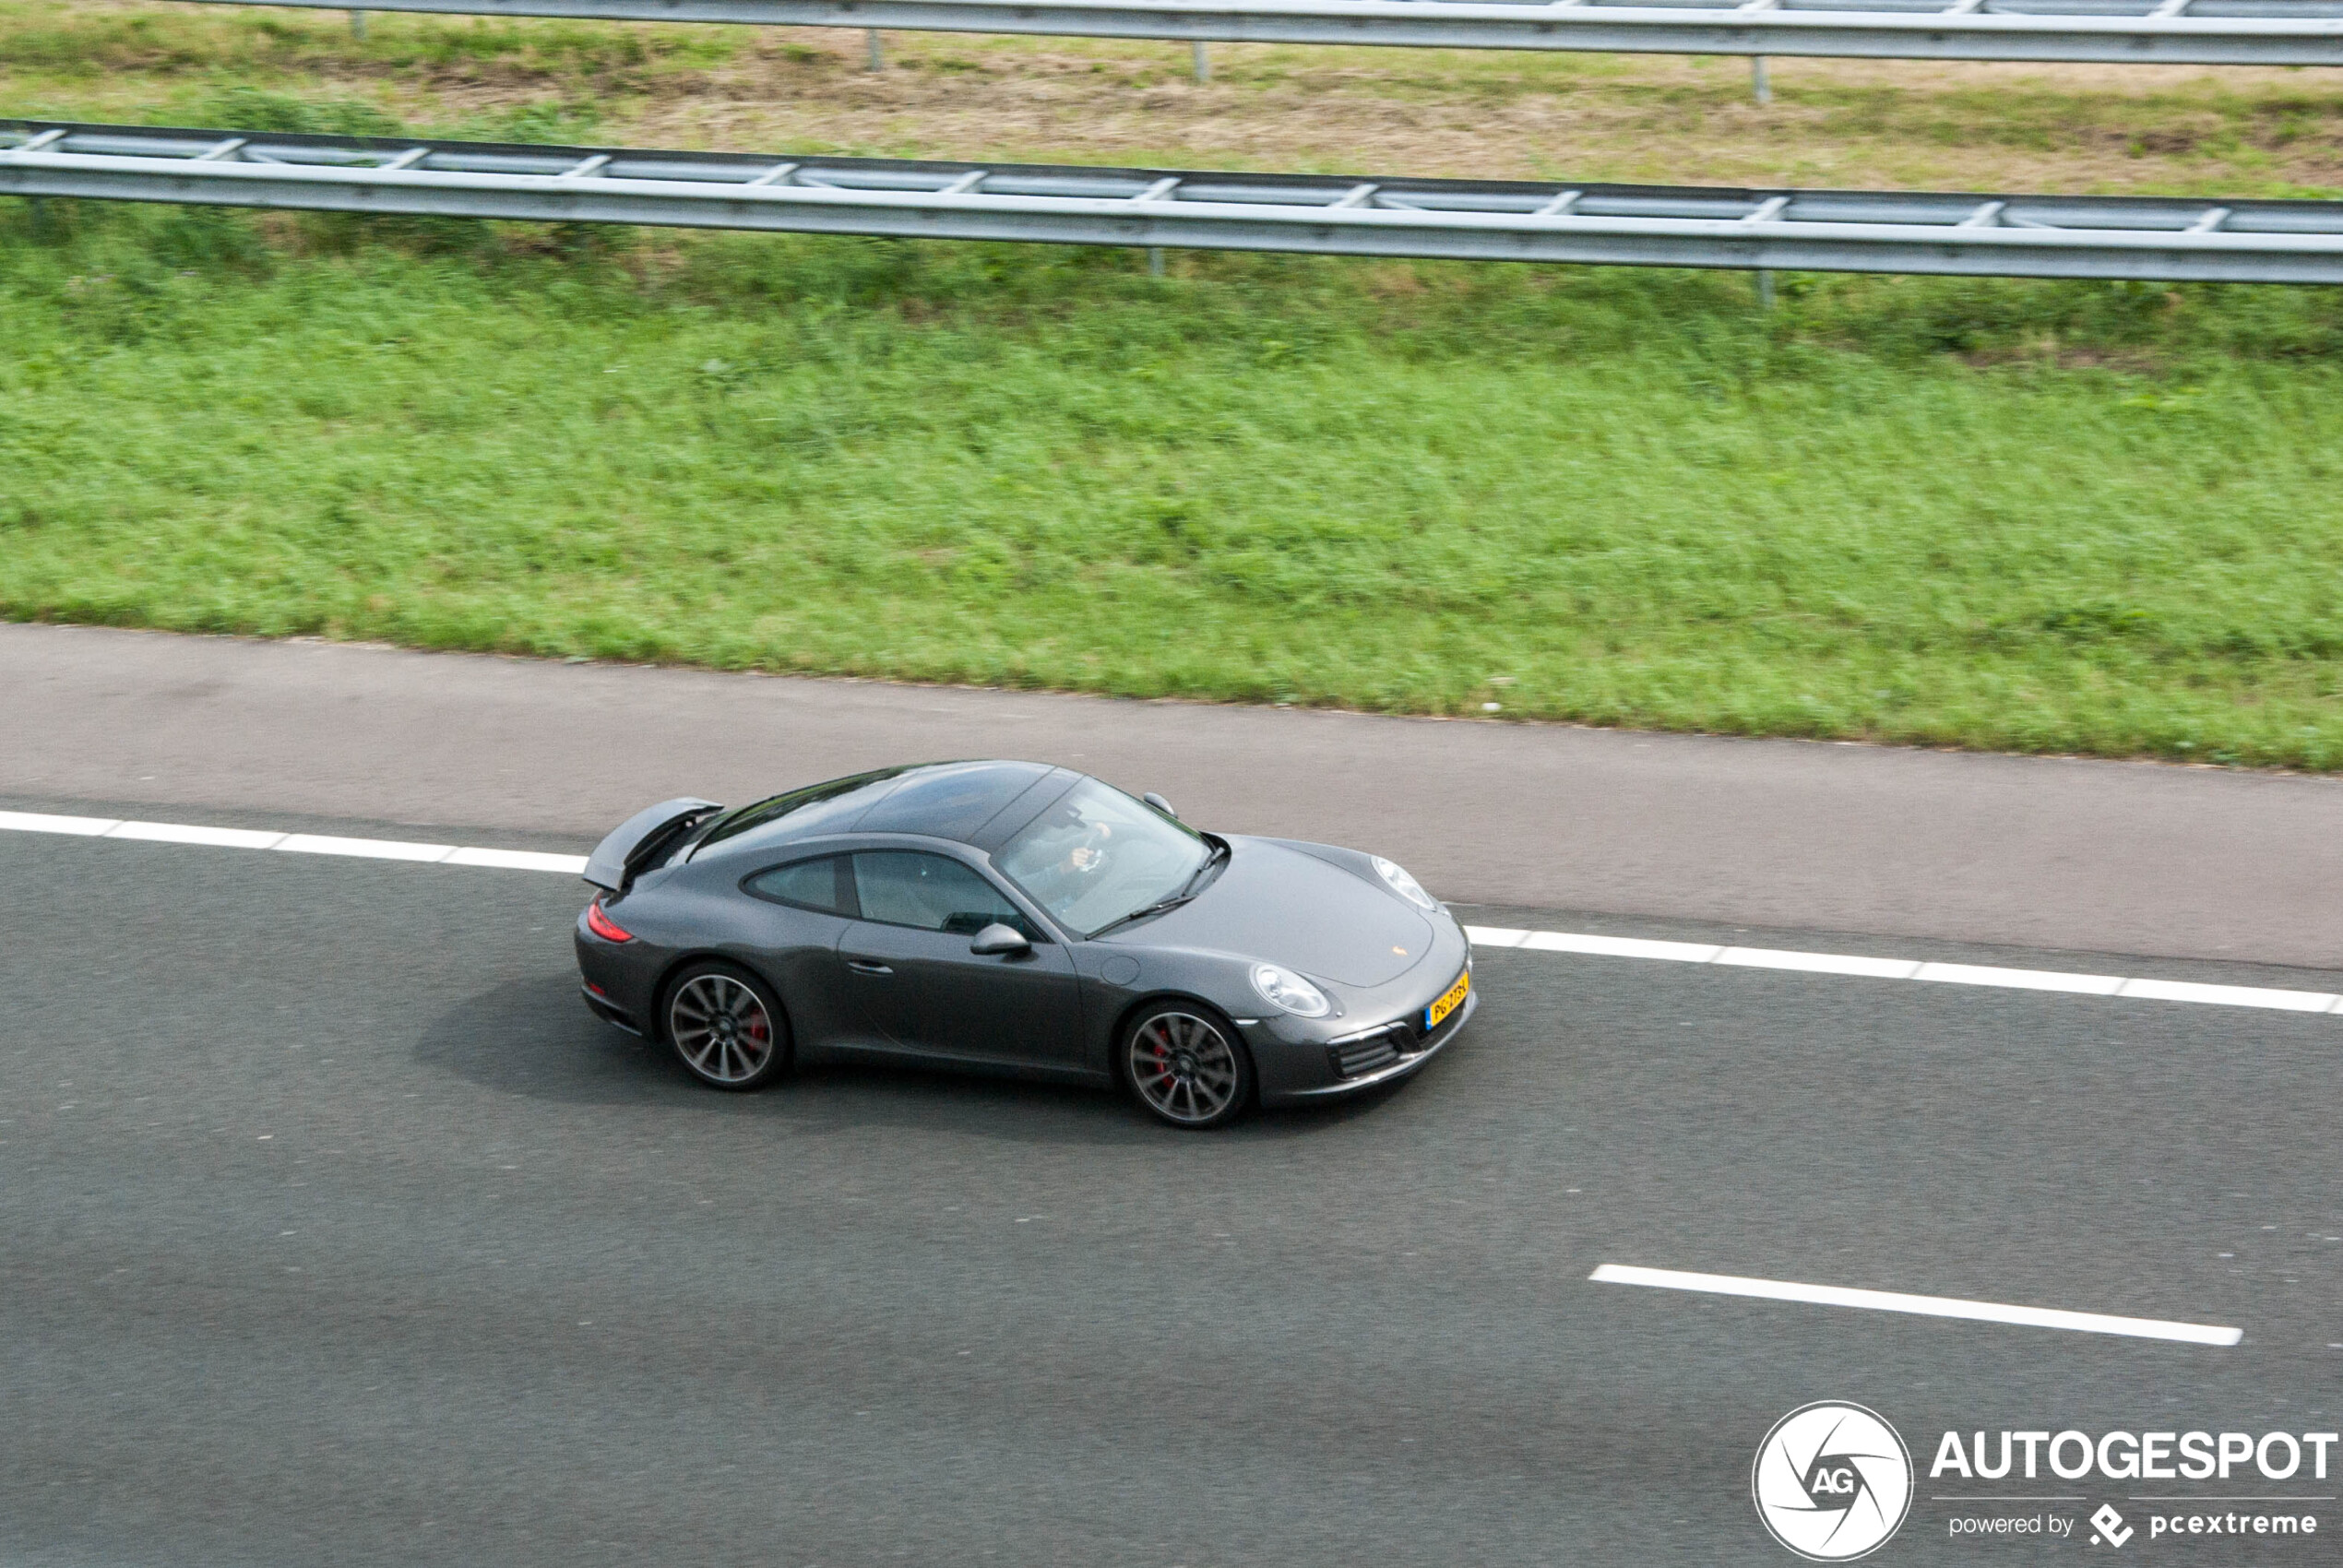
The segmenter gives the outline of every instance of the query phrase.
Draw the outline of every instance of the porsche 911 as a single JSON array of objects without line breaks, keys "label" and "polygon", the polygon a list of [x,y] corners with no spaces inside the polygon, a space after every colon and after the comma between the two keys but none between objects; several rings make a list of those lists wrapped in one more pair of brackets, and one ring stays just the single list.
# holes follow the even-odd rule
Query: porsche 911
[{"label": "porsche 911", "polygon": [[1118,1087],[1155,1119],[1184,1130],[1223,1126],[1256,1106],[1298,1105],[1352,1095],[1415,1075],[1455,1039],[1476,1009],[1469,942],[1449,910],[1390,859],[1324,844],[1203,831],[1183,821],[1160,795],[1138,797],[1064,766],[978,760],[886,768],[798,789],[731,809],[701,799],[669,800],[637,814],[600,843],[584,873],[597,891],[577,923],[576,946],[587,1005],[610,1023],[665,1045],[692,1076],[719,1090],[755,1090],[807,1063],[886,1061]]}]

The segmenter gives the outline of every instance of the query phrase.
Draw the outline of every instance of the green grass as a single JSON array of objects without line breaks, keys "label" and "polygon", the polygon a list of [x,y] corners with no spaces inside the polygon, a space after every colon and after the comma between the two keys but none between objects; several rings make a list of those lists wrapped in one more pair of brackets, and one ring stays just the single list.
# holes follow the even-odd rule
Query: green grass
[{"label": "green grass", "polygon": [[1740,276],[1187,255],[1159,283],[1128,253],[782,238],[671,238],[387,221],[0,203],[0,614],[613,659],[1450,712],[1769,733],[2338,767],[2343,750],[2343,296],[2324,291],[1798,278],[1766,316]]}]

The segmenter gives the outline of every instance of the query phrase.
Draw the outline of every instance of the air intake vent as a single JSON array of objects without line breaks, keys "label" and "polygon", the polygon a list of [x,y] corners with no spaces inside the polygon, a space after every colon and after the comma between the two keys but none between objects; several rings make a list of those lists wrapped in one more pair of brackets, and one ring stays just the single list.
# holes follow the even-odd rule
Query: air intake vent
[{"label": "air intake vent", "polygon": [[1328,1047],[1335,1072],[1342,1078],[1351,1078],[1379,1070],[1398,1061],[1401,1036],[1394,1030],[1383,1030],[1366,1038],[1336,1044]]}]

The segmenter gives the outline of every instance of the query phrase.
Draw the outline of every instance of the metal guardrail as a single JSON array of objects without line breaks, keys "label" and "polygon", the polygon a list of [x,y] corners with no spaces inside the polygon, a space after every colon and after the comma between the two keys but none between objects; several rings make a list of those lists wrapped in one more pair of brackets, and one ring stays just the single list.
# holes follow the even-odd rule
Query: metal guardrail
[{"label": "metal guardrail", "polygon": [[[366,10],[651,21],[704,22],[1231,42],[1636,53],[2222,65],[2343,65],[2343,0],[1754,0],[1736,6],[1613,0],[366,0]],[[232,0],[236,3],[347,9],[350,0]]]},{"label": "metal guardrail", "polygon": [[2249,201],[1511,183],[957,163],[344,137],[0,121],[0,194],[354,212],[890,236],[1564,263],[2138,279],[2343,283],[2343,202]]}]

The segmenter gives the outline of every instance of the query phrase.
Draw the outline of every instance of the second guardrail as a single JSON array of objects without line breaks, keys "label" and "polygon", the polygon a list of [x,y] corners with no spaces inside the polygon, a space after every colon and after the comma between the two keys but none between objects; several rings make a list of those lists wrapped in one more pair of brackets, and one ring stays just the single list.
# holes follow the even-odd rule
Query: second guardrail
[{"label": "second guardrail", "polygon": [[[1557,51],[2160,64],[2343,65],[2343,0],[1754,0],[1737,6],[1583,0],[365,0],[373,11],[1174,40]],[[228,2],[347,10],[350,0],[232,0]]]},{"label": "second guardrail", "polygon": [[700,227],[885,236],[1542,262],[2175,280],[2343,283],[2343,203],[1729,188],[1307,176],[1041,165],[979,164],[307,136],[19,121],[0,122],[0,194],[370,213]]}]

